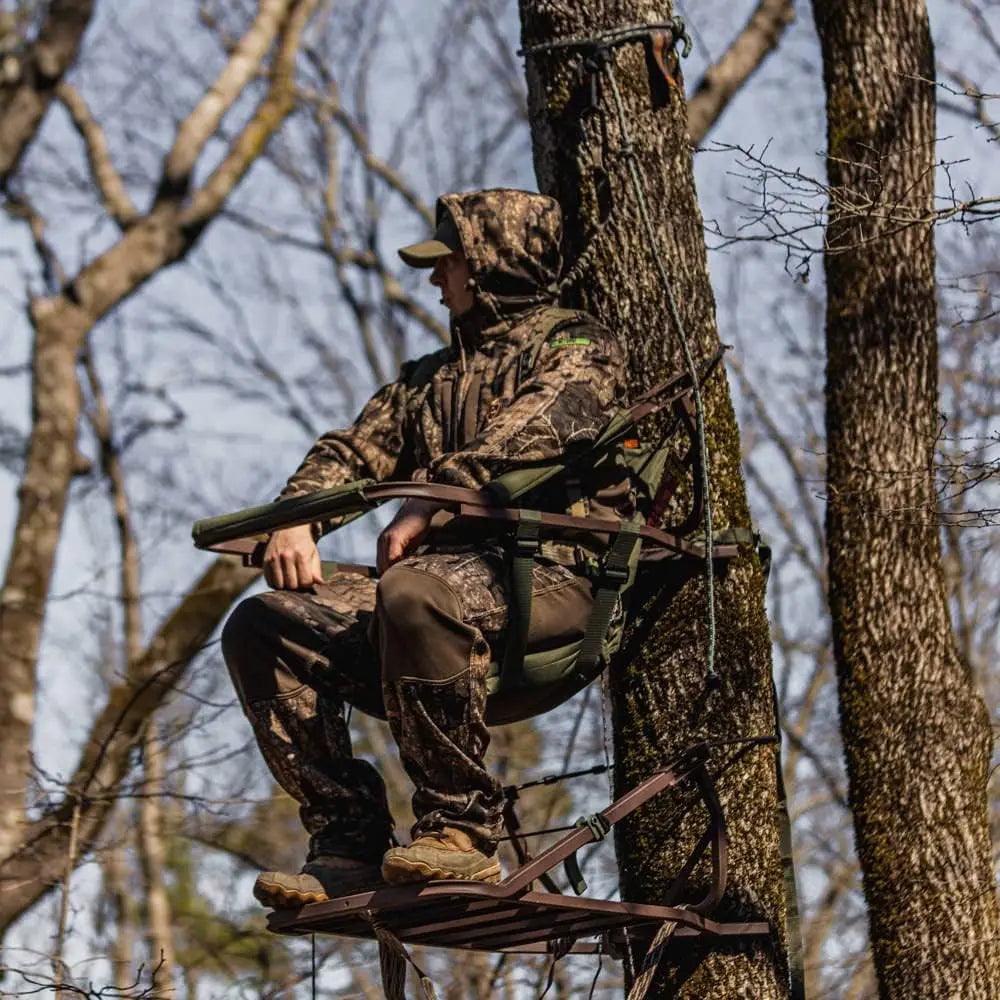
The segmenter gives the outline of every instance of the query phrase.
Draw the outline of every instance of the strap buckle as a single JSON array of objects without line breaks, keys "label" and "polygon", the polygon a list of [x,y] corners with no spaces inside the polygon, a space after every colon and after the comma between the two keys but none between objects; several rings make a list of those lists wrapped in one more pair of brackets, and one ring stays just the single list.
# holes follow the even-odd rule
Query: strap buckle
[{"label": "strap buckle", "polygon": [[623,565],[605,563],[599,570],[597,574],[597,579],[601,582],[606,582],[621,587],[628,581],[629,575],[629,567],[627,563]]},{"label": "strap buckle", "polygon": [[540,540],[537,536],[531,537],[525,537],[519,534],[514,537],[514,550],[518,556],[522,556],[529,557],[537,554],[540,549]]},{"label": "strap buckle", "polygon": [[[595,842],[603,841],[610,831],[612,824],[601,812],[578,818],[574,826],[588,828]],[[581,895],[587,890],[587,883],[581,872],[575,850],[563,863],[565,874],[576,895]]]}]

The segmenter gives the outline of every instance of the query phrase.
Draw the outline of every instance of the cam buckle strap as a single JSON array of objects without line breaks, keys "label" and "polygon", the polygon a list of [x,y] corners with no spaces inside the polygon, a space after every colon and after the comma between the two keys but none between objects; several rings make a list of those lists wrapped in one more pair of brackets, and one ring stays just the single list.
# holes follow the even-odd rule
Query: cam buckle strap
[{"label": "cam buckle strap", "polygon": [[508,601],[508,622],[506,647],[499,677],[499,690],[520,686],[525,681],[523,671],[532,604],[533,574],[534,563],[540,549],[540,538],[542,519],[539,511],[521,509],[511,545],[510,582]]},{"label": "cam buckle strap", "polygon": [[[586,827],[590,830],[595,842],[603,841],[612,828],[611,822],[601,813],[596,813],[589,816],[581,817],[575,823],[575,827]],[[581,896],[587,889],[587,883],[583,876],[576,856],[577,852],[575,850],[563,863],[565,874],[576,895]]]}]

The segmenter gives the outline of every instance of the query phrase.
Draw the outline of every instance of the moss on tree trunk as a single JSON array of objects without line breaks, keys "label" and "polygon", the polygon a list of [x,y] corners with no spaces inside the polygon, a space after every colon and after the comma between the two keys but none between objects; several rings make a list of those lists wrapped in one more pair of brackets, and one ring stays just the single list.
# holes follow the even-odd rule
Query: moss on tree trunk
[{"label": "moss on tree trunk", "polygon": [[[694,185],[683,97],[657,71],[642,42],[615,49],[614,64],[660,244],[654,249],[646,240],[628,175],[610,92],[601,96],[602,115],[581,116],[581,97],[590,91],[578,86],[573,50],[539,53],[526,58],[536,172],[541,190],[559,198],[567,218],[566,249],[571,260],[590,244],[594,248],[569,295],[614,330],[627,350],[635,390],[683,370],[681,347],[656,276],[653,253],[663,253],[695,359],[706,360],[720,347],[700,213]],[[699,568],[682,580],[674,573],[650,572],[635,594],[640,618],[612,673],[618,789],[630,788],[685,747],[700,740],[726,740],[774,733],[769,631],[764,608],[764,579],[756,555],[747,550],[716,583],[719,689],[709,694],[705,682],[706,594]],[[774,749],[769,746],[754,749],[719,781],[731,833],[730,884],[718,916],[770,921],[776,929],[771,938],[721,945],[672,944],[649,996],[688,998],[739,997],[774,998],[787,996],[782,882],[777,829]],[[664,794],[619,828],[618,844],[624,898],[658,902],[695,843],[704,822],[702,809],[678,818],[678,798]],[[520,0],[524,48],[544,42],[670,16],[669,7],[624,0]],[[716,528],[750,525],[740,465],[739,436],[725,378],[716,375],[704,393]]]},{"label": "moss on tree trunk", "polygon": [[823,51],[828,121],[828,168],[832,199],[825,262],[828,287],[827,328],[828,541],[830,592],[842,727],[857,845],[869,911],[872,948],[882,998],[962,998],[1000,997],[1000,938],[985,790],[991,743],[989,718],[956,649],[949,619],[935,509],[933,462],[938,429],[935,257],[932,225],[901,221],[930,218],[934,209],[935,104],[933,51],[924,0],[813,1]]}]

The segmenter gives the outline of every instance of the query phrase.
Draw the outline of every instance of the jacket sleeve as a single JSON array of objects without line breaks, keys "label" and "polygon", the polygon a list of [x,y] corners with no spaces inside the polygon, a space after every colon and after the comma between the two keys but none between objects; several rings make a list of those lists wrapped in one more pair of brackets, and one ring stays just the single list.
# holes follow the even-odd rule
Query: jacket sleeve
[{"label": "jacket sleeve", "polygon": [[527,465],[560,457],[573,445],[596,440],[614,411],[626,397],[624,355],[609,332],[590,324],[563,329],[543,347],[531,375],[479,435],[462,450],[443,455],[431,464],[428,477],[432,482],[480,488],[499,475]]},{"label": "jacket sleeve", "polygon": [[412,450],[403,447],[405,417],[411,389],[408,383],[415,364],[404,365],[398,380],[381,388],[364,407],[352,425],[347,429],[330,431],[317,440],[280,494],[281,499],[298,496],[365,478],[380,480],[396,477],[405,477],[413,470],[403,467]]}]

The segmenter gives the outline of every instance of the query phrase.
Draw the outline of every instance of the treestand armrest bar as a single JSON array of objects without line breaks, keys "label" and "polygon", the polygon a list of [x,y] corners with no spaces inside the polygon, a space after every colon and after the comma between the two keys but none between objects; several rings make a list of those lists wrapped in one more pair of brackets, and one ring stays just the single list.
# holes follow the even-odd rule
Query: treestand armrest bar
[{"label": "treestand armrest bar", "polygon": [[[191,531],[197,548],[252,557],[263,536],[280,529],[366,512],[389,500],[412,498],[433,500],[449,506],[462,516],[481,518],[514,525],[522,518],[522,508],[499,507],[488,492],[454,486],[403,481],[378,483],[367,479],[345,485],[197,521]],[[617,533],[622,525],[617,521],[577,517],[539,511],[542,527],[550,534],[581,531],[611,535]],[[703,547],[644,524],[638,531],[645,544],[665,552],[652,558],[679,557],[705,558]],[[736,557],[739,550],[734,544],[715,547],[714,553],[720,559]]]}]

